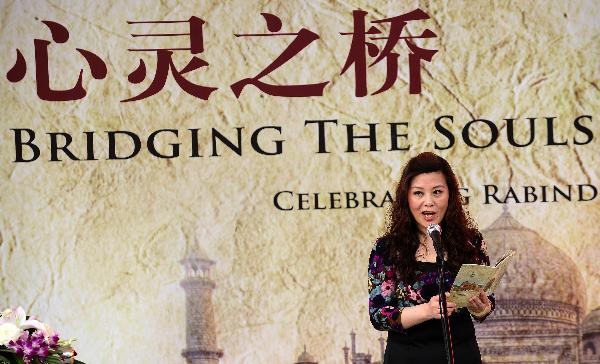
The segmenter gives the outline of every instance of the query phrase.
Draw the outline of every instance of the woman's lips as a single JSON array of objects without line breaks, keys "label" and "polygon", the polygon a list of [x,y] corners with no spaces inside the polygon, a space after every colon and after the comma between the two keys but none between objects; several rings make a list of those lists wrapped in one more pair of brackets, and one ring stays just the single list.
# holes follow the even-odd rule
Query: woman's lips
[{"label": "woman's lips", "polygon": [[423,212],[422,214],[425,221],[429,222],[433,222],[435,219],[436,214],[431,212]]}]

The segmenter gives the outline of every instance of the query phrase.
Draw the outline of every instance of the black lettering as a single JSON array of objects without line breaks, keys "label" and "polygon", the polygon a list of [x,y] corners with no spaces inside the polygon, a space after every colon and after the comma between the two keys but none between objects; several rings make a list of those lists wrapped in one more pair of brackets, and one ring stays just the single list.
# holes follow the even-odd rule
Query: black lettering
[{"label": "black lettering", "polygon": [[[496,196],[497,191],[498,193],[498,187],[494,185],[484,185],[485,195],[485,200],[484,204],[490,204],[490,198],[492,198],[498,203],[502,203]],[[492,190],[494,191],[492,193],[491,189]]]},{"label": "black lettering", "polygon": [[354,139],[368,139],[370,143],[370,152],[377,151],[376,133],[376,129],[377,123],[368,123],[369,127],[369,133],[366,135],[355,135],[353,127],[357,124],[345,124],[347,131],[347,148],[346,152],[357,152],[354,148]]},{"label": "black lettering", "polygon": [[198,134],[199,128],[195,129],[188,129],[191,133],[191,153],[190,158],[194,158],[201,157],[203,155],[199,154],[198,139]]},{"label": "black lettering", "polygon": [[94,151],[94,132],[92,131],[90,132],[84,132],[85,135],[86,133],[86,150],[87,154],[86,156],[86,160],[98,160],[95,158]]},{"label": "black lettering", "polygon": [[330,197],[330,205],[331,209],[340,209],[341,207],[340,203],[341,201],[340,196],[340,192],[331,192],[329,193]]},{"label": "black lettering", "polygon": [[[354,192],[345,192],[346,208],[354,208],[358,207],[359,203],[357,199],[356,198],[356,193]],[[353,204],[353,206],[350,206],[350,202],[354,203]]]},{"label": "black lettering", "polygon": [[178,130],[174,129],[161,129],[155,131],[149,135],[147,142],[147,146],[149,153],[159,158],[163,158],[167,159],[179,157],[179,149],[180,143],[175,143],[169,144],[171,147],[171,154],[167,155],[162,154],[156,150],[154,142],[157,135],[162,132],[169,132],[178,137]]},{"label": "black lettering", "polygon": [[522,144],[517,143],[515,139],[514,127],[514,123],[515,119],[508,118],[504,120],[508,121],[507,122],[507,136],[509,144],[510,144],[516,147],[524,147],[532,144],[535,139],[535,118],[527,118],[529,121],[529,139],[526,143]]},{"label": "black lettering", "polygon": [[557,193],[562,196],[569,201],[571,201],[571,185],[568,185],[568,192],[566,193],[561,190],[556,186],[553,186],[553,201],[556,202],[557,202]]},{"label": "black lettering", "polygon": [[[62,132],[58,132],[54,133],[50,132],[46,134],[50,135],[50,148],[51,156],[49,161],[62,161],[58,157],[58,151],[60,150],[72,160],[79,160],[68,148],[68,147],[72,141],[72,138],[70,134]],[[58,146],[58,136],[64,137],[64,146]]]},{"label": "black lettering", "polygon": [[314,205],[315,203],[314,209],[317,210],[321,210],[326,209],[326,206],[320,206],[319,203],[319,193],[314,193]]},{"label": "black lettering", "polygon": [[[597,195],[598,192],[595,186],[588,184],[579,184],[578,187],[579,201],[590,201],[594,199]],[[592,191],[592,196],[588,198],[584,198],[584,190],[583,192],[584,187],[589,187]]]},{"label": "black lettering", "polygon": [[567,145],[567,141],[566,140],[562,142],[556,142],[554,139],[554,121],[555,117],[546,117],[547,125],[547,144],[548,146],[553,145]]},{"label": "black lettering", "polygon": [[390,125],[391,145],[389,151],[396,151],[401,150],[405,151],[410,149],[410,144],[407,145],[402,147],[398,147],[398,139],[400,138],[404,138],[407,142],[408,140],[408,134],[398,134],[397,130],[399,126],[403,126],[407,128],[408,128],[408,122],[402,122],[398,123],[387,123]]},{"label": "black lettering", "polygon": [[586,118],[584,119],[589,119],[590,122],[592,122],[592,117],[589,115],[581,115],[574,120],[574,125],[576,129],[587,136],[587,139],[583,141],[578,141],[575,137],[574,140],[574,144],[579,145],[584,145],[589,143],[592,142],[593,138],[593,134],[592,130],[582,125],[580,120]]},{"label": "black lettering", "polygon": [[503,202],[504,203],[506,204],[508,199],[510,198],[514,199],[514,200],[517,204],[520,203],[519,199],[518,199],[516,194],[512,187],[509,187],[508,191]]},{"label": "black lettering", "polygon": [[289,207],[290,208],[282,207],[282,206],[279,201],[279,199],[280,195],[285,194],[283,193],[293,196],[293,192],[291,191],[279,191],[274,195],[273,202],[275,207],[279,210],[285,211],[289,211],[293,210],[293,206]]},{"label": "black lettering", "polygon": [[370,191],[363,191],[363,206],[364,208],[368,208],[368,203],[372,204],[375,207],[380,207],[372,200],[374,199],[376,194],[374,192]]},{"label": "black lettering", "polygon": [[[141,141],[139,137],[135,133],[127,131],[107,131],[108,139],[109,153],[108,160],[121,160],[128,159],[132,158],[138,154],[141,149]],[[119,134],[123,135],[127,135],[133,141],[134,145],[134,150],[127,156],[120,157],[116,155],[116,135],[120,135]]]},{"label": "black lettering", "polygon": [[[490,146],[495,143],[498,137],[499,132],[495,124],[488,120],[484,119],[475,119],[466,124],[462,131],[462,136],[464,141],[469,147],[474,148],[485,148]],[[484,145],[478,145],[473,142],[470,137],[470,126],[478,122],[482,122],[489,127],[491,135],[488,143]]]},{"label": "black lettering", "polygon": [[[37,160],[40,155],[40,150],[38,146],[33,143],[35,136],[35,132],[30,129],[19,129],[10,129],[13,130],[15,134],[15,158],[14,162],[31,162]],[[31,149],[33,156],[29,159],[23,158],[23,146],[27,145]],[[27,141],[23,142],[22,136],[22,132],[26,132],[30,138]]]},{"label": "black lettering", "polygon": [[298,194],[299,208],[297,209],[302,210],[308,210],[310,207],[309,202],[309,194],[307,193],[300,193]]},{"label": "black lettering", "polygon": [[[535,193],[535,187],[531,186],[524,186],[524,202],[526,203],[533,202],[537,201],[537,196]],[[532,199],[529,198],[531,197]]]},{"label": "black lettering", "polygon": [[384,198],[382,202],[382,206],[387,203],[391,204],[393,203],[393,199],[392,195],[390,191],[386,191]]},{"label": "black lettering", "polygon": [[243,127],[236,127],[237,133],[237,145],[229,140],[222,134],[217,130],[213,128],[211,129],[212,133],[212,152],[211,156],[220,156],[217,151],[217,146],[216,139],[219,139],[221,142],[229,147],[229,149],[233,151],[240,156],[242,155],[242,144],[241,146],[242,138],[242,131]]},{"label": "black lettering", "polygon": [[547,186],[540,186],[542,189],[542,200],[540,201],[544,202],[548,202],[547,197],[547,192],[546,190]]},{"label": "black lettering", "polygon": [[450,123],[453,123],[453,116],[449,115],[444,115],[435,119],[435,126],[436,130],[437,130],[448,139],[448,145],[444,147],[440,146],[435,141],[434,148],[437,150],[443,150],[451,148],[454,144],[455,142],[455,138],[452,133],[441,124],[441,119],[446,118],[450,120]]},{"label": "black lettering", "polygon": [[333,123],[337,126],[337,121],[338,120],[335,119],[331,120],[305,120],[305,125],[310,124],[316,123],[318,126],[318,144],[319,148],[317,153],[330,153],[326,150],[325,127],[325,123]]},{"label": "black lettering", "polygon": [[272,140],[275,144],[275,151],[272,152],[268,152],[262,149],[258,141],[259,134],[266,129],[273,129],[278,131],[281,136],[281,127],[275,126],[265,126],[255,130],[252,134],[251,139],[251,144],[254,150],[261,154],[266,155],[275,155],[282,154],[282,145],[284,140]]}]

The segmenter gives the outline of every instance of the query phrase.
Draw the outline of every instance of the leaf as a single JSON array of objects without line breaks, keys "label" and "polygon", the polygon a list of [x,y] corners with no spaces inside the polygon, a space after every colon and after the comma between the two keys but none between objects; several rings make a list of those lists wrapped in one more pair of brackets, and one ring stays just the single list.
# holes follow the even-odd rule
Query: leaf
[{"label": "leaf", "polygon": [[14,352],[9,352],[8,350],[4,349],[0,349],[0,352],[9,353],[7,354],[0,354],[0,364],[24,364],[23,360],[19,357],[14,354]]},{"label": "leaf", "polygon": [[11,352],[5,349],[0,349],[0,352],[8,353],[4,355],[0,354],[0,364],[23,364],[23,360],[16,356],[14,352]]},{"label": "leaf", "polygon": [[[58,355],[51,355],[47,357],[46,358],[42,364],[62,364],[63,362]],[[85,364],[84,362],[76,360],[74,360],[73,364]]]},{"label": "leaf", "polygon": [[44,360],[44,364],[62,364],[62,362],[59,356],[57,356],[51,355],[53,356],[49,356]]}]

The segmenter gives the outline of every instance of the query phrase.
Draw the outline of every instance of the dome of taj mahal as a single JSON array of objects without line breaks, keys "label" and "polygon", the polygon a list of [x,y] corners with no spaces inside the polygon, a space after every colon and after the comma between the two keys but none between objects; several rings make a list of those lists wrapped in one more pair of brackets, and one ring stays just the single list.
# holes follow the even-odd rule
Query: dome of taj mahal
[{"label": "dome of taj mahal", "polygon": [[316,363],[316,362],[312,355],[311,355],[306,351],[306,347],[304,347],[304,350],[297,359],[297,363],[295,364],[311,364]]},{"label": "dome of taj mahal", "polygon": [[582,323],[582,334],[600,334],[600,306],[590,312],[584,319]]},{"label": "dome of taj mahal", "polygon": [[[524,226],[511,215],[505,206],[501,215],[487,228],[482,231],[488,250],[492,265],[509,250],[514,250],[516,254],[508,265],[506,274],[502,277],[495,293],[496,308],[482,325],[476,325],[477,339],[484,362],[502,364],[515,363],[545,363],[568,364],[580,362],[579,355],[581,345],[580,328],[581,319],[586,306],[586,291],[579,268],[570,257],[555,245],[541,237],[537,232]],[[555,242],[565,245],[568,241]]]},{"label": "dome of taj mahal", "polygon": [[536,232],[520,224],[505,208],[502,214],[489,227],[482,231],[485,240],[492,265],[509,249],[515,250],[516,254],[508,267],[506,274],[502,279],[496,293],[496,300],[528,301],[534,308],[539,301],[540,309],[538,317],[551,314],[551,310],[545,310],[543,302],[550,302],[573,308],[573,313],[567,321],[577,324],[581,314],[585,310],[586,298],[586,292],[581,274],[572,259],[551,243],[545,240]]}]

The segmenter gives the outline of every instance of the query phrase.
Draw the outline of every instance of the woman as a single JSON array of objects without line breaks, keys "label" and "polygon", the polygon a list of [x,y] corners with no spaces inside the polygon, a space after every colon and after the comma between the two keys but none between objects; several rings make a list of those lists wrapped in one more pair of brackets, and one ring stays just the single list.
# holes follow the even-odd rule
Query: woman
[{"label": "woman", "polygon": [[[369,309],[371,322],[377,330],[388,330],[388,336],[384,364],[446,363],[441,325],[438,293],[436,255],[433,243],[426,231],[429,224],[440,224],[442,231],[445,265],[448,272],[444,277],[445,292],[449,290],[462,263],[490,264],[481,236],[474,223],[463,209],[457,179],[447,161],[433,153],[425,152],[411,159],[404,168],[401,179],[396,189],[396,197],[391,207],[390,220],[387,231],[375,244],[370,256],[369,269]],[[481,291],[479,295],[470,299],[468,309],[457,309],[454,303],[447,301],[455,363],[460,364],[482,363],[471,317],[480,322],[494,309],[494,299]]]}]

